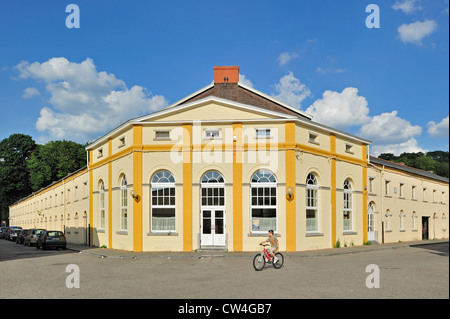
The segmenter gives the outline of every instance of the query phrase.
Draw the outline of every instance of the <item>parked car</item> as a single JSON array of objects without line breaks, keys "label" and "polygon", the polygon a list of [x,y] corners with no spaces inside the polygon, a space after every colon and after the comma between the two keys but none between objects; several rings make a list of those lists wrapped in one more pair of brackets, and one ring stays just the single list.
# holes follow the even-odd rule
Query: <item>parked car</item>
[{"label": "parked car", "polygon": [[16,243],[19,244],[24,244],[24,239],[27,234],[27,232],[30,230],[26,229],[22,229],[19,233],[16,239]]},{"label": "parked car", "polygon": [[39,249],[41,246],[43,250],[44,249],[52,247],[55,247],[56,249],[61,248],[66,249],[67,241],[66,243],[66,238],[63,232],[61,231],[52,231],[47,230],[43,232],[42,233],[39,237],[36,244],[36,248]]},{"label": "parked car", "polygon": [[6,235],[8,228],[9,227],[1,227],[0,230],[0,239],[6,239]]},{"label": "parked car", "polygon": [[[19,229],[19,230],[23,228],[19,226],[10,226],[10,228],[9,226],[6,234],[6,238],[7,240],[15,240],[15,239],[17,235],[15,232],[13,235],[14,230]],[[12,236],[14,236],[14,238],[12,239]]]},{"label": "parked car", "polygon": [[9,234],[9,240],[14,241],[16,241],[19,234],[19,233],[23,230],[18,228],[15,228],[11,229],[11,230]]},{"label": "parked car", "polygon": [[31,246],[36,244],[39,236],[41,233],[45,231],[45,229],[29,229],[29,231],[25,237],[24,240],[24,245],[26,245]]}]

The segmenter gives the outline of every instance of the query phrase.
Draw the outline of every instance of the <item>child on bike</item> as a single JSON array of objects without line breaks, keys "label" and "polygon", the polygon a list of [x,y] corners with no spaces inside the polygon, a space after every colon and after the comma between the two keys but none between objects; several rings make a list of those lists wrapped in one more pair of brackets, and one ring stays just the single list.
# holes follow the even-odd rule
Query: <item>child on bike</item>
[{"label": "child on bike", "polygon": [[270,243],[269,252],[270,254],[273,258],[273,263],[276,263],[278,259],[277,258],[275,255],[279,250],[279,248],[278,239],[274,236],[274,232],[273,230],[269,230],[268,233],[269,237],[264,241],[259,244],[261,245],[266,242]]}]

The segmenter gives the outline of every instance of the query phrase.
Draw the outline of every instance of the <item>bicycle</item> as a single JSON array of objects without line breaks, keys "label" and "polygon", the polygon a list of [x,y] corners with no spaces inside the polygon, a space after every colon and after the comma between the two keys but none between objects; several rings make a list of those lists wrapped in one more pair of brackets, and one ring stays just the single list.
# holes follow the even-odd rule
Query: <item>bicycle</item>
[{"label": "bicycle", "polygon": [[[254,257],[253,261],[253,265],[256,271],[261,271],[265,266],[266,262],[270,264],[273,262],[273,258],[270,254],[268,250],[267,251],[266,246],[271,246],[268,244],[263,244],[262,246],[264,247],[261,253],[259,253]],[[278,269],[282,267],[284,263],[284,256],[279,252],[275,254],[275,255],[277,259],[277,263],[273,263],[274,269]]]}]

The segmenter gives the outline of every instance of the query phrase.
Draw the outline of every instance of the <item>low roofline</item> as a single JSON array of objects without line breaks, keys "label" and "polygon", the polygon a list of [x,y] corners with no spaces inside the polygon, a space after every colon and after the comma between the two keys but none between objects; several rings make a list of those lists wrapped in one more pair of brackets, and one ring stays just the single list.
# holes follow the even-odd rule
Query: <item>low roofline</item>
[{"label": "low roofline", "polygon": [[370,162],[373,164],[383,165],[384,166],[396,169],[421,176],[447,183],[449,183],[449,178],[444,177],[436,174],[415,168],[407,166],[407,165],[397,163],[382,159],[378,158],[379,157],[370,156]]}]

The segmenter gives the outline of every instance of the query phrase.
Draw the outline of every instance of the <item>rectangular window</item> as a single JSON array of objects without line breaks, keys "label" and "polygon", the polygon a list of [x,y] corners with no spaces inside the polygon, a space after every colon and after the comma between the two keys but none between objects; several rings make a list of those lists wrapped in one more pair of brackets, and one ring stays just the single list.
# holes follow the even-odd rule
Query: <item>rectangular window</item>
[{"label": "rectangular window", "polygon": [[256,138],[270,138],[271,129],[263,128],[258,128],[260,129],[256,129]]},{"label": "rectangular window", "polygon": [[385,196],[390,196],[389,186],[390,182],[391,181],[385,181]]},{"label": "rectangular window", "polygon": [[352,194],[353,193],[344,191],[344,201],[343,220],[343,230],[346,231],[351,231],[352,229]]},{"label": "rectangular window", "polygon": [[404,196],[404,184],[402,183],[400,183],[400,186],[399,197],[403,198]]},{"label": "rectangular window", "polygon": [[352,150],[353,145],[346,143],[346,147],[345,152],[349,153],[354,154]]},{"label": "rectangular window", "polygon": [[371,177],[369,179],[369,193],[374,193],[374,179],[375,178]]},{"label": "rectangular window", "polygon": [[204,134],[204,138],[207,139],[219,139],[220,137],[220,130],[218,129],[205,129]]},{"label": "rectangular window", "polygon": [[416,188],[416,186],[412,186],[412,195],[411,195],[413,200],[417,199],[416,198],[415,192]]},{"label": "rectangular window", "polygon": [[319,144],[317,140],[318,135],[314,133],[309,132],[309,140],[307,140],[311,143],[315,144]]},{"label": "rectangular window", "polygon": [[276,186],[271,187],[269,186],[257,186],[259,187],[252,186],[251,191],[251,200],[252,222],[252,232],[267,232],[268,230],[272,230],[277,231],[277,213]]},{"label": "rectangular window", "polygon": [[155,131],[155,140],[170,140],[170,131],[168,130],[158,130],[160,131]]},{"label": "rectangular window", "polygon": [[306,231],[309,232],[316,232],[319,230],[318,227],[318,187],[310,186],[308,184],[307,188],[306,207]]}]

